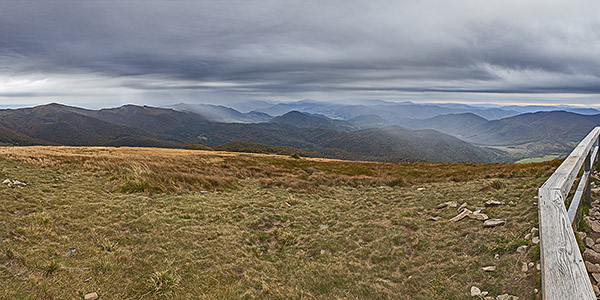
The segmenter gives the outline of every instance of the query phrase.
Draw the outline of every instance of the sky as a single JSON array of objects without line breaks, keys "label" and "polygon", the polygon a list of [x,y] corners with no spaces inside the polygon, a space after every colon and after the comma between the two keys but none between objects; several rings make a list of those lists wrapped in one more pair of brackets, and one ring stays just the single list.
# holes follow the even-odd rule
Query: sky
[{"label": "sky", "polygon": [[379,99],[394,101],[517,104],[565,104],[600,107],[600,0],[555,1],[551,0],[484,0],[428,1],[424,0],[366,1],[343,0],[295,1],[280,0],[142,1],[20,1],[0,0],[0,107],[27,106],[54,102],[89,107],[108,107],[128,103],[158,105],[177,103],[229,103],[250,100],[291,101],[307,98],[341,102],[359,99]]}]

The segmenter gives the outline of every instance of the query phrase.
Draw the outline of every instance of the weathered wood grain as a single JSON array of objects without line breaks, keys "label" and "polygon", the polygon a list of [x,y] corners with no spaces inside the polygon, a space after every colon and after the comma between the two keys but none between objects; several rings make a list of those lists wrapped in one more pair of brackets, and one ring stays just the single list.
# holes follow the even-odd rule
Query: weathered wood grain
[{"label": "weathered wood grain", "polygon": [[[542,273],[542,289],[543,299],[552,300],[579,299],[587,300],[596,298],[581,255],[571,224],[571,218],[565,207],[565,200],[576,178],[578,173],[600,135],[600,127],[595,127],[580,143],[539,190],[539,219],[540,245]],[[572,203],[573,209],[570,214],[575,215],[586,187],[587,178],[584,178],[578,188],[576,203]],[[593,151],[597,153],[597,147]]]}]

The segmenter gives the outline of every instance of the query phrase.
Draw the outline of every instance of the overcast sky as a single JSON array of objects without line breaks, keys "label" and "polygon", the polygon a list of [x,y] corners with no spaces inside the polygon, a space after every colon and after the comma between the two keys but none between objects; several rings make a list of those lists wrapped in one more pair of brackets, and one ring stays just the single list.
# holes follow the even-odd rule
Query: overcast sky
[{"label": "overcast sky", "polygon": [[509,0],[437,1],[342,1],[226,0],[204,1],[6,1],[0,1],[0,106],[29,105],[56,102],[91,107],[113,106],[125,103],[160,105],[180,102],[197,103],[205,102],[220,103],[247,100],[267,100],[286,101],[308,98],[324,100],[371,99],[424,102],[519,103],[600,105],[600,0],[548,1]]}]

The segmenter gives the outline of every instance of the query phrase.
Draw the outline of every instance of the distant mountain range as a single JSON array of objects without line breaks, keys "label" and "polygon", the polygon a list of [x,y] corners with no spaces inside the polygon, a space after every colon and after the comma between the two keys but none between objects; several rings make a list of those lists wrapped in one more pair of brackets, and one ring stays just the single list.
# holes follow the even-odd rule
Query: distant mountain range
[{"label": "distant mountain range", "polygon": [[31,108],[0,110],[0,142],[12,145],[88,145],[182,147],[193,144],[215,147],[241,141],[264,145],[293,148],[321,156],[348,159],[389,161],[393,162],[412,161],[480,162],[508,160],[506,154],[500,151],[474,146],[449,135],[431,130],[412,130],[396,126],[350,131],[354,127],[348,122],[331,120],[324,117],[293,112],[274,119],[270,122],[254,124],[213,122],[204,116],[188,111],[180,111],[172,109],[130,105],[110,109],[90,110],[56,104],[50,104]]},{"label": "distant mountain range", "polygon": [[[45,105],[29,108],[0,110],[0,143],[7,145],[84,145],[182,147],[236,151],[287,153],[295,151],[304,155],[347,159],[389,161],[501,162],[545,154],[565,154],[594,127],[600,125],[600,114],[581,114],[564,111],[539,112],[519,114],[515,111],[534,109],[539,107],[509,107],[510,109],[478,107],[461,104],[427,104],[375,102],[372,106],[364,104],[332,104],[309,100],[290,103],[270,104],[266,102],[252,102],[256,107],[246,102],[247,113],[226,106],[178,104],[165,108],[130,105],[113,108],[94,110],[56,104]],[[583,113],[593,113],[593,109],[572,108]],[[509,116],[494,119],[502,115]]]}]

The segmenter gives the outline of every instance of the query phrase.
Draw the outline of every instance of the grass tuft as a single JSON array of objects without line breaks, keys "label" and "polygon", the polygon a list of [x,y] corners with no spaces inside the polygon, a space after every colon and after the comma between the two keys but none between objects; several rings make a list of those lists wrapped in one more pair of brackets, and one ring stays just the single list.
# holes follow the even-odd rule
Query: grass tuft
[{"label": "grass tuft", "polygon": [[148,293],[152,294],[163,295],[167,295],[172,294],[179,285],[180,279],[177,275],[169,271],[157,271],[151,275],[148,281]]}]

